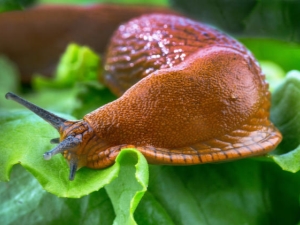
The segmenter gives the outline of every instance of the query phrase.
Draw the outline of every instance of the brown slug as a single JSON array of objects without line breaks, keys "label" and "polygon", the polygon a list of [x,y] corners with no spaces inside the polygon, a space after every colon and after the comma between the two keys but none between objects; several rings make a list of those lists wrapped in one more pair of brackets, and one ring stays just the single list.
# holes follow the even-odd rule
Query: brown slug
[{"label": "brown slug", "polygon": [[74,180],[76,169],[84,166],[95,169],[105,168],[113,164],[118,153],[124,148],[133,147],[141,151],[148,161],[154,164],[187,165],[231,160],[266,154],[277,146],[282,138],[280,133],[269,120],[270,94],[265,78],[258,64],[250,52],[242,44],[220,32],[205,25],[180,16],[153,14],[140,17],[120,26],[112,38],[106,56],[104,81],[114,93],[120,96],[117,100],[107,104],[86,115],[80,121],[68,121],[54,115],[11,93],[6,93],[6,98],[15,100],[28,108],[54,126],[60,134],[60,138],[51,140],[59,145],[43,155],[46,160],[58,153],[63,153],[70,165],[70,180]]}]

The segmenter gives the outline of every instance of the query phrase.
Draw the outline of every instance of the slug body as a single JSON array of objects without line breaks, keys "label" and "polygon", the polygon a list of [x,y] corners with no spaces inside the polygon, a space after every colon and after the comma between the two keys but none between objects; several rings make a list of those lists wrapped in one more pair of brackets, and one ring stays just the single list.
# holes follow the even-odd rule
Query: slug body
[{"label": "slug body", "polygon": [[[177,16],[152,14],[147,15],[120,26],[111,40],[106,59],[104,81],[119,98],[113,102],[103,106],[88,114],[81,121],[67,121],[61,118],[55,127],[60,133],[59,145],[50,152],[45,153],[45,158],[50,159],[52,155],[62,152],[70,163],[71,171],[69,179],[73,179],[76,169],[83,166],[96,169],[108,167],[113,164],[119,151],[128,147],[134,147],[141,151],[150,163],[178,165],[187,165],[230,160],[264,154],[275,148],[281,140],[281,134],[269,120],[270,96],[265,78],[253,56],[238,42],[216,30],[191,20]],[[8,94],[7,98],[12,98],[19,102],[24,101],[28,104],[25,100],[18,100],[12,94]]]}]

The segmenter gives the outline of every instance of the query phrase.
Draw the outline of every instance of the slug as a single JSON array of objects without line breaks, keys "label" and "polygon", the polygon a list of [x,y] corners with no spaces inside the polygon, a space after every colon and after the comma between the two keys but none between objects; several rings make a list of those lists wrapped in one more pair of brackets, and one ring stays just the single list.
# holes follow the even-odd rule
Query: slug
[{"label": "slug", "polygon": [[45,153],[43,158],[48,159],[61,152],[70,164],[70,180],[74,179],[76,170],[84,166],[95,169],[101,169],[112,165],[119,152],[125,148],[137,148],[151,164],[188,165],[225,161],[266,154],[277,146],[283,137],[269,119],[270,95],[265,78],[256,60],[244,46],[232,38],[204,24],[179,16],[159,14],[151,14],[134,19],[120,26],[111,39],[106,56],[104,81],[112,91],[120,97],[116,100],[103,106],[88,114],[78,121],[68,121],[42,109],[12,93],[7,93],[5,98],[14,100],[28,108],[48,122],[59,132],[60,137],[50,141],[59,144],[53,149]]}]

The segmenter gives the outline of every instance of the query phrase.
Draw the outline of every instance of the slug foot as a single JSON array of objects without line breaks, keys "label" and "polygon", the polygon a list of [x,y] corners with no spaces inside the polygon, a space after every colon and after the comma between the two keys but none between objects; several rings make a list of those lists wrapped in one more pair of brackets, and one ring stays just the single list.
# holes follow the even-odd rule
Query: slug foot
[{"label": "slug foot", "polygon": [[176,165],[189,165],[228,161],[255,156],[263,155],[273,150],[281,140],[282,136],[272,124],[265,127],[261,126],[261,130],[256,130],[258,125],[245,125],[240,129],[235,130],[223,136],[202,142],[193,144],[193,145],[185,147],[172,149],[160,148],[156,148],[151,146],[137,147],[138,150],[142,152],[147,159],[149,163],[155,164]]}]

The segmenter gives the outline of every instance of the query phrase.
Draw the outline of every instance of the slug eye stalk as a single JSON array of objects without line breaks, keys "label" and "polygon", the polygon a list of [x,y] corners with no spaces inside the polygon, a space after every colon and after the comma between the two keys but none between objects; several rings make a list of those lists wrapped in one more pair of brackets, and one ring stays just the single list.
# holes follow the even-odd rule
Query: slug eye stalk
[{"label": "slug eye stalk", "polygon": [[[76,155],[71,153],[73,149],[77,149],[75,148],[80,144],[80,140],[72,136],[68,136],[68,137],[61,142],[60,142],[58,146],[47,152],[45,152],[43,156],[45,160],[50,160],[54,155],[68,151],[69,163],[70,172],[69,176],[69,180],[74,180],[75,174],[77,170],[78,164],[78,160],[76,156]],[[57,139],[52,139],[51,142],[53,142],[53,140],[57,141]]]},{"label": "slug eye stalk", "polygon": [[39,107],[34,104],[29,102],[13,93],[9,92],[4,96],[9,100],[12,100],[22,105],[27,108],[31,111],[35,113],[37,115],[42,118],[53,126],[55,129],[59,131],[64,122],[67,121],[67,120],[57,116]]},{"label": "slug eye stalk", "polygon": [[[78,167],[78,163],[79,161],[77,156],[73,153],[76,149],[76,147],[80,144],[81,140],[75,137],[70,135],[71,136],[67,136],[61,143],[59,138],[50,139],[50,143],[55,144],[59,144],[54,148],[46,153],[45,152],[43,156],[45,160],[50,160],[53,156],[57,154],[66,152],[65,156],[66,155],[69,162],[70,171],[69,178],[71,180],[73,180]],[[15,94],[10,92],[5,95],[6,99],[13,100],[20,104],[24,106],[49,123],[57,130],[60,131],[66,128],[65,123],[67,120],[57,116],[39,107],[34,104],[29,102]]]},{"label": "slug eye stalk", "polygon": [[50,142],[52,144],[59,144],[60,143],[60,139],[58,138],[53,138],[55,139],[51,139]]},{"label": "slug eye stalk", "polygon": [[57,146],[53,149],[43,154],[45,160],[50,160],[52,157],[53,156],[59,153],[63,153],[65,151],[70,150],[77,147],[76,146],[80,143],[80,140],[72,136],[68,136],[68,137],[61,142],[60,142],[58,146]]}]

